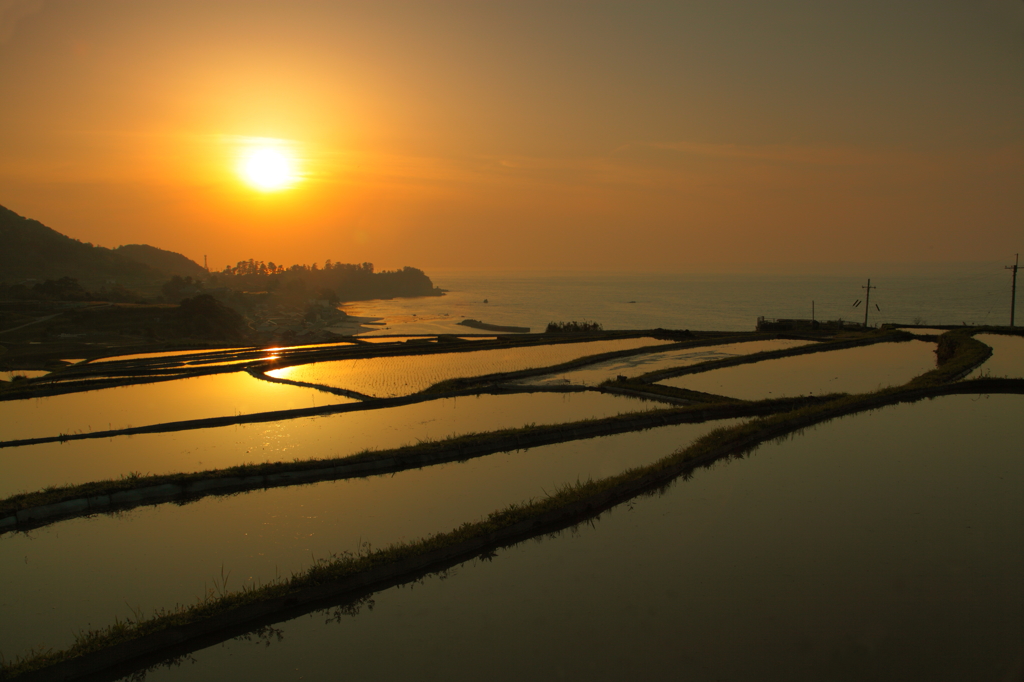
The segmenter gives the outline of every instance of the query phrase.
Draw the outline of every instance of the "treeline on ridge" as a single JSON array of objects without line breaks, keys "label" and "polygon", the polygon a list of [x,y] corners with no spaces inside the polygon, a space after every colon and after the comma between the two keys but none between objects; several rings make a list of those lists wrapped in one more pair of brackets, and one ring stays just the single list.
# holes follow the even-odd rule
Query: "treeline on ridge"
[{"label": "treeline on ridge", "polygon": [[375,272],[373,263],[353,264],[333,263],[329,258],[321,268],[315,263],[311,265],[293,265],[287,268],[273,263],[250,259],[225,268],[207,278],[206,287],[225,287],[237,291],[262,292],[299,295],[310,295],[333,302],[405,296],[438,296],[443,293],[421,269],[407,266],[399,270]]}]

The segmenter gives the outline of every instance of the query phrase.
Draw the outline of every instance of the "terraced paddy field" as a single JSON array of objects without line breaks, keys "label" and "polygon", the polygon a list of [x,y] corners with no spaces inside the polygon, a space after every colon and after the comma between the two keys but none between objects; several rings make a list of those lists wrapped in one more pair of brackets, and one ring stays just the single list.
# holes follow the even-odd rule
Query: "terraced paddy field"
[{"label": "terraced paddy field", "polygon": [[1024,630],[1024,462],[1015,446],[1024,435],[1022,396],[955,396],[887,409],[832,422],[781,443],[763,445],[748,458],[700,471],[663,494],[620,506],[573,531],[500,550],[495,557],[465,563],[415,584],[387,589],[360,604],[322,608],[153,668],[146,680],[301,679],[329,677],[342,668],[351,679],[472,679],[485,669],[488,679],[630,679],[642,664],[644,679],[794,681],[888,679],[1009,680],[1019,671]]},{"label": "terraced paddy field", "polygon": [[0,449],[0,497],[56,485],[75,484],[127,475],[133,472],[161,474],[226,468],[240,464],[343,457],[370,449],[381,450],[458,435],[539,424],[570,422],[662,407],[662,404],[593,392],[466,396],[372,410],[346,412],[333,415],[203,429],[48,443]]},{"label": "terraced paddy field", "polygon": [[555,385],[568,384],[588,386],[595,386],[604,381],[612,380],[621,375],[631,377],[644,373],[674,367],[693,365],[708,361],[761,352],[800,347],[814,342],[801,340],[783,339],[771,339],[676,350],[671,351],[646,353],[598,363],[578,369],[524,379],[517,382],[523,385]]},{"label": "terraced paddy field", "polygon": [[918,336],[925,335],[940,335],[946,332],[947,330],[939,328],[911,327],[906,328],[900,327],[898,331],[904,331]]},{"label": "terraced paddy field", "polygon": [[46,370],[16,370],[12,371],[0,372],[0,379],[7,381],[11,381],[15,380],[15,377],[32,378],[37,378],[48,375],[50,372]]},{"label": "terraced paddy field", "polygon": [[[708,371],[700,362],[731,361],[735,334],[705,347],[662,351],[654,337],[378,358],[354,375],[369,398],[356,402],[304,387],[260,381],[240,372],[0,403],[4,428],[51,435],[60,411],[46,408],[41,426],[19,424],[33,403],[85,410],[120,404],[156,424],[169,415],[224,414],[224,401],[246,401],[273,410],[306,408],[298,396],[311,394],[321,406],[259,423],[240,415],[228,426],[0,448],[0,496],[67,483],[86,485],[0,499],[0,660],[5,678],[33,680],[32,666],[72,679],[91,670],[105,679],[313,679],[343,674],[354,679],[624,679],[642,667],[644,679],[818,680],[823,679],[1014,679],[1024,629],[1024,460],[1019,455],[1024,386],[1019,379],[956,380],[985,361],[990,348],[971,339],[968,328],[942,340],[948,355],[936,369],[935,344],[874,330],[821,339],[811,354],[787,339],[768,339],[798,354]],[[442,393],[409,394],[444,379],[546,367],[594,353],[647,346],[650,352],[586,369],[630,375],[676,367],[695,372],[662,383],[719,378],[691,402],[647,403],[614,393],[643,393],[644,380],[609,383],[598,390],[510,385],[500,374],[477,383],[493,394],[429,399]],[[285,472],[266,488],[213,487],[101,513],[73,497],[112,483],[132,493],[134,473],[198,471],[213,483],[223,467],[252,462],[239,477],[264,469]],[[406,458],[382,475],[348,472],[302,485],[287,476],[366,449],[387,450],[360,460],[371,465]],[[181,395],[184,404],[149,411],[138,390],[228,379],[235,387],[205,403],[206,389]],[[1017,356],[994,333],[992,361]],[[78,510],[49,517],[31,516],[49,504]],[[260,397],[253,385],[281,391]],[[725,386],[721,375],[745,370]],[[864,395],[805,397],[845,391]]]},{"label": "terraced paddy field", "polygon": [[173,351],[129,354],[105,357],[90,361],[90,364],[98,364],[110,362],[127,362],[158,359],[176,362],[182,362],[199,359],[210,355],[229,356],[239,352],[246,352],[247,348],[227,348],[214,351],[193,350]]},{"label": "terraced paddy field", "polygon": [[[63,646],[72,642],[74,632],[95,624],[133,617],[133,609],[149,612],[161,607],[193,603],[208,590],[222,584],[222,566],[230,588],[265,583],[311,565],[312,560],[343,552],[356,552],[367,543],[377,546],[420,537],[476,519],[504,505],[540,498],[578,480],[597,479],[655,460],[715,428],[735,421],[673,426],[603,438],[577,441],[382,476],[289,487],[200,500],[184,506],[170,504],[63,522],[33,531],[0,536],[0,568],[7,596],[0,597],[0,637],[5,655],[40,645]],[[67,571],[69,557],[74,557],[75,571]]]},{"label": "terraced paddy field", "polygon": [[935,367],[935,344],[918,340],[899,343],[887,343],[784,358],[690,374],[657,382],[664,385],[747,400],[757,400],[776,397],[840,393],[866,393],[888,386],[901,384]]},{"label": "terraced paddy field", "polygon": [[666,344],[670,342],[648,337],[639,338],[562,344],[453,353],[329,361],[288,367],[267,372],[270,377],[340,388],[379,398],[401,396],[419,392],[445,380],[508,372],[554,365],[590,355]]},{"label": "terraced paddy field", "polygon": [[992,347],[994,353],[987,361],[971,374],[971,377],[987,376],[1020,378],[1024,376],[1024,337],[999,334],[977,334],[974,338]]},{"label": "terraced paddy field", "polygon": [[169,422],[352,402],[353,399],[307,388],[278,384],[257,379],[243,372],[233,372],[151,383],[128,385],[92,391],[18,400],[0,401],[0,421],[3,425],[0,440],[4,441],[117,429]]},{"label": "terraced paddy field", "polygon": [[169,351],[120,355],[101,358],[90,361],[94,365],[112,362],[121,363],[143,361],[151,361],[187,364],[205,364],[209,362],[227,362],[243,358],[260,357],[282,352],[310,349],[329,349],[354,346],[355,342],[337,341],[338,342],[257,348],[250,347],[198,350]]},{"label": "terraced paddy field", "polygon": [[436,342],[436,336],[361,336],[360,340],[364,342],[376,344],[395,343],[404,343],[410,341],[415,341]]}]

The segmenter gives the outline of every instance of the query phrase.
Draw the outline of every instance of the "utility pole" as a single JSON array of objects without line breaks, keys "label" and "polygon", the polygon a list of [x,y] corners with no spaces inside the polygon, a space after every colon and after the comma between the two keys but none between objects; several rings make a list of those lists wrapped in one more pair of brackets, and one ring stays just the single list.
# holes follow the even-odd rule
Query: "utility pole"
[{"label": "utility pole", "polygon": [[1015,318],[1015,298],[1016,280],[1019,258],[1019,254],[1015,254],[1015,264],[1011,266],[1004,266],[1004,269],[1008,269],[1012,270],[1011,304],[1011,309],[1010,326],[1013,327]]},{"label": "utility pole", "polygon": [[870,278],[867,281],[867,286],[862,286],[862,288],[866,289],[865,312],[864,327],[866,328],[868,325],[868,315],[870,304],[870,290],[878,287],[873,287],[870,282]]}]

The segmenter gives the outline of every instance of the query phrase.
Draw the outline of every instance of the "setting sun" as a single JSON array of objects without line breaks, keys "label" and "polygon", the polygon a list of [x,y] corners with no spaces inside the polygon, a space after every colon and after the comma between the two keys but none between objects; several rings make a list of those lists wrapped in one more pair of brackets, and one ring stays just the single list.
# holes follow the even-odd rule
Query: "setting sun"
[{"label": "setting sun", "polygon": [[293,184],[296,179],[292,161],[284,154],[276,149],[262,148],[251,151],[243,158],[240,169],[242,176],[246,182],[255,188],[264,191],[274,191],[283,189]]},{"label": "setting sun", "polygon": [[823,679],[1024,680],[1024,272],[1024,0],[711,1],[223,0],[0,0],[0,682],[57,679],[255,682],[347,676],[372,682],[427,676],[469,682],[486,662],[501,661],[495,681],[627,678],[641,659],[646,678],[819,681]]}]

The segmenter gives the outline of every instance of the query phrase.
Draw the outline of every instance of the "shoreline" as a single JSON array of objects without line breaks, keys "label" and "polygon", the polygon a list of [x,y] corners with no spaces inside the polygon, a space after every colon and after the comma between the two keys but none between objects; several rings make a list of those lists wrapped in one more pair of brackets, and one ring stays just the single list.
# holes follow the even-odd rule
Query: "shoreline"
[{"label": "shoreline", "polygon": [[366,332],[379,330],[386,324],[383,317],[355,316],[348,316],[344,321],[321,328],[338,336],[355,336]]}]

